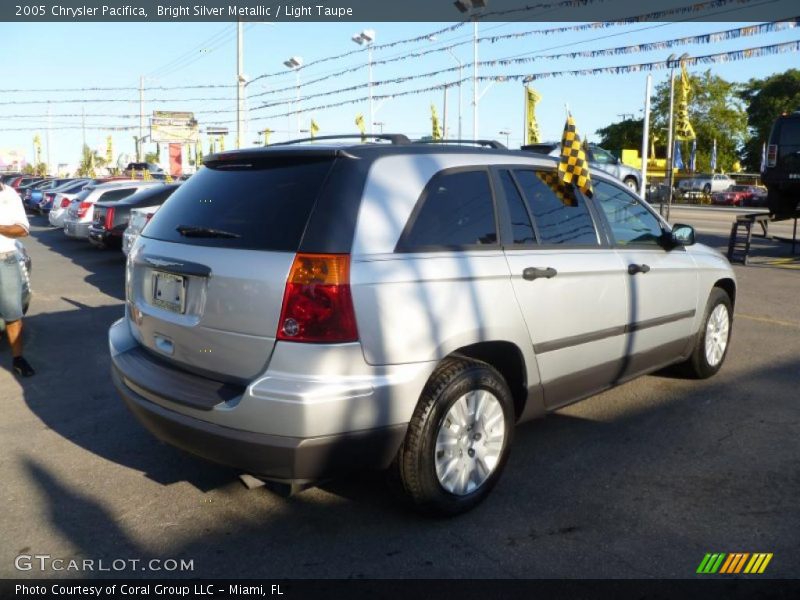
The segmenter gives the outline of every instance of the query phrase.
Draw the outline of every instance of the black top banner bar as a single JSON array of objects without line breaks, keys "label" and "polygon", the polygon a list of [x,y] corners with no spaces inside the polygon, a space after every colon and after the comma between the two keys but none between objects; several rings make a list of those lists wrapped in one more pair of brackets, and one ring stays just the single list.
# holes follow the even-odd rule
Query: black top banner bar
[{"label": "black top banner bar", "polygon": [[[642,12],[643,3],[639,0],[460,0],[323,0],[302,0],[295,2],[264,0],[13,0],[0,2],[0,21],[13,22],[209,22],[262,21],[285,22],[455,22],[467,20],[537,22],[619,21]],[[658,0],[645,4],[655,14],[650,21],[680,21],[681,10],[692,14],[692,21],[733,22],[780,20],[797,16],[797,0]]]}]

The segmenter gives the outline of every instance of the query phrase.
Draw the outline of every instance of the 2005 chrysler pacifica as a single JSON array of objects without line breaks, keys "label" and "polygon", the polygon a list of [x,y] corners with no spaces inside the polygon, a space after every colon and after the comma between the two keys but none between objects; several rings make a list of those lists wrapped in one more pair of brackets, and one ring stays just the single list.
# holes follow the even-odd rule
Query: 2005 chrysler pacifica
[{"label": "2005 chrysler pacifica", "polygon": [[320,142],[217,153],[163,205],[132,247],[126,267],[126,313],[109,331],[114,381],[131,412],[157,437],[190,452],[264,479],[302,486],[355,468],[392,468],[411,503],[428,512],[455,515],[483,500],[498,480],[508,456],[515,425],[635,377],[671,365],[694,377],[709,377],[721,368],[729,343],[736,290],[735,276],[723,255],[695,242],[692,227],[668,225],[620,181],[595,172],[592,198],[555,183],[556,160],[504,149],[497,144],[477,147],[409,142],[404,136],[374,136],[387,143]]}]

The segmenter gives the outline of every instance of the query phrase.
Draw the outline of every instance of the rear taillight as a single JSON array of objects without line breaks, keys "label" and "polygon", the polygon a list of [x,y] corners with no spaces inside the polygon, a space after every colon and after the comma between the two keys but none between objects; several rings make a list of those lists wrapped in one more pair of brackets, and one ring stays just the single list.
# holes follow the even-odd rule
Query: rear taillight
[{"label": "rear taillight", "polygon": [[349,282],[349,255],[314,254],[299,254],[295,256],[286,285],[276,339],[297,342],[337,343],[357,341],[358,337],[355,316]]},{"label": "rear taillight", "polygon": [[777,160],[777,145],[770,144],[767,149],[767,162],[766,160],[767,167],[775,167]]},{"label": "rear taillight", "polygon": [[104,223],[105,229],[109,231],[113,228],[114,216],[115,208],[107,208],[106,210]]},{"label": "rear taillight", "polygon": [[62,208],[67,208],[71,204],[71,200],[69,198],[63,197],[65,198],[62,198],[60,206]]},{"label": "rear taillight", "polygon": [[92,205],[91,203],[87,202],[81,202],[78,207],[77,216],[80,218],[86,217],[85,216],[88,210]]}]

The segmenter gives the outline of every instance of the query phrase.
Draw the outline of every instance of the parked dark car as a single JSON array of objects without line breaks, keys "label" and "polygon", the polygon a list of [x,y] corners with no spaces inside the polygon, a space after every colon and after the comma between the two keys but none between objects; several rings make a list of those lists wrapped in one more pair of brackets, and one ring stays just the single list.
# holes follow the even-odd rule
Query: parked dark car
[{"label": "parked dark car", "polygon": [[24,194],[24,190],[29,186],[36,183],[44,180],[44,177],[32,176],[20,176],[10,182],[9,185],[20,195]]},{"label": "parked dark car", "polygon": [[26,210],[37,212],[39,211],[39,205],[43,198],[45,192],[55,189],[72,180],[68,178],[62,178],[60,179],[46,179],[26,188],[23,201]]},{"label": "parked dark car", "polygon": [[114,247],[121,247],[123,234],[128,224],[131,210],[135,208],[162,205],[171,194],[180,187],[180,184],[166,184],[144,189],[119,201],[102,201],[95,204],[93,221],[89,229],[89,241],[94,245],[101,248]]},{"label": "parked dark car", "polygon": [[7,172],[0,175],[0,181],[4,184],[9,184],[13,180],[23,175],[18,172]]},{"label": "parked dark car", "polygon": [[797,213],[800,202],[800,109],[792,113],[779,116],[773,125],[768,143],[765,168],[761,175],[762,180],[768,191],[767,203],[771,213],[779,217],[788,217]]}]

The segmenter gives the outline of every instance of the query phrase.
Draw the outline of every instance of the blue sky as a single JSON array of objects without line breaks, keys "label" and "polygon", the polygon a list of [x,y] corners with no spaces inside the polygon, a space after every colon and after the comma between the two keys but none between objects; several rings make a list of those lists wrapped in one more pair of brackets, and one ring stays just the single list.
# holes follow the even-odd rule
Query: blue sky
[{"label": "blue sky", "polygon": [[[139,75],[145,75],[145,87],[234,83],[236,75],[235,23],[0,23],[0,35],[7,53],[3,71],[3,89],[121,87],[138,87]],[[49,100],[52,114],[86,114],[86,141],[91,147],[104,147],[108,132],[102,126],[137,126],[137,130],[112,132],[116,154],[133,152],[132,136],[138,133],[138,119],[118,115],[139,115],[138,91],[28,92],[0,92],[0,148],[19,148],[31,156],[33,136],[38,133],[46,145],[47,104],[30,103]],[[378,44],[420,36],[446,27],[449,23],[286,23],[268,24],[251,23],[244,26],[244,71],[251,80],[261,74],[285,71],[282,62],[291,56],[301,56],[305,62],[358,49],[350,37],[365,28],[374,28]],[[559,139],[564,122],[564,104],[568,103],[581,132],[593,140],[596,130],[620,119],[623,114],[641,115],[647,73],[542,79],[533,85],[542,97],[536,113],[544,139]],[[739,27],[746,23],[680,23],[645,23],[479,44],[479,60],[604,48],[671,39]],[[481,69],[481,76],[588,68],[663,60],[672,52],[701,55],[800,39],[799,28],[710,44],[685,46],[653,52],[587,59],[539,60],[529,64]],[[472,62],[471,24],[428,41],[374,51],[374,60],[405,56],[410,58],[373,68],[375,82],[456,66],[456,59],[444,52],[413,58],[412,53],[460,42],[469,42],[452,50],[463,63]],[[150,115],[154,109],[196,111],[201,128],[222,121],[235,131],[235,88],[193,90],[145,90],[145,114]],[[521,82],[497,82],[487,89],[479,104],[479,135],[506,141],[500,131],[508,130],[510,144],[518,147],[523,135],[523,88]],[[439,90],[376,103],[375,120],[385,123],[384,130],[417,136],[430,134],[430,103],[435,103],[442,120],[443,91]],[[297,117],[273,116],[294,110],[294,89],[248,99],[248,143],[256,140],[256,131],[268,127],[274,131],[271,142],[296,137]],[[710,70],[730,81],[746,81],[800,66],[799,54],[788,53],[735,62],[693,67],[692,71]],[[301,82],[362,65],[363,69],[303,88],[301,94],[314,94],[367,83],[366,52],[301,70]],[[51,117],[50,160],[52,164],[77,162],[81,145],[80,117]],[[301,114],[301,127],[307,129],[312,116],[321,128],[320,134],[358,133],[353,121],[357,112],[368,116],[367,101],[341,107]],[[565,25],[564,23],[481,23],[480,35],[499,35]],[[457,80],[457,71],[432,77],[374,88],[375,95],[398,92]],[[249,96],[295,85],[295,75],[287,71],[279,76],[261,79],[248,86]],[[471,82],[463,86],[462,120],[464,137],[472,136]],[[367,96],[367,87],[351,92],[302,101],[305,107]],[[448,127],[451,138],[457,134],[458,89],[452,86],[448,95]],[[283,106],[257,110],[262,101],[284,101]],[[668,77],[666,71],[653,71],[654,86]],[[234,147],[234,134],[227,137],[226,148]],[[100,99],[116,99],[124,102],[93,102]],[[471,77],[471,67],[464,67],[464,77]],[[203,114],[214,110],[231,111],[219,114]]]}]

